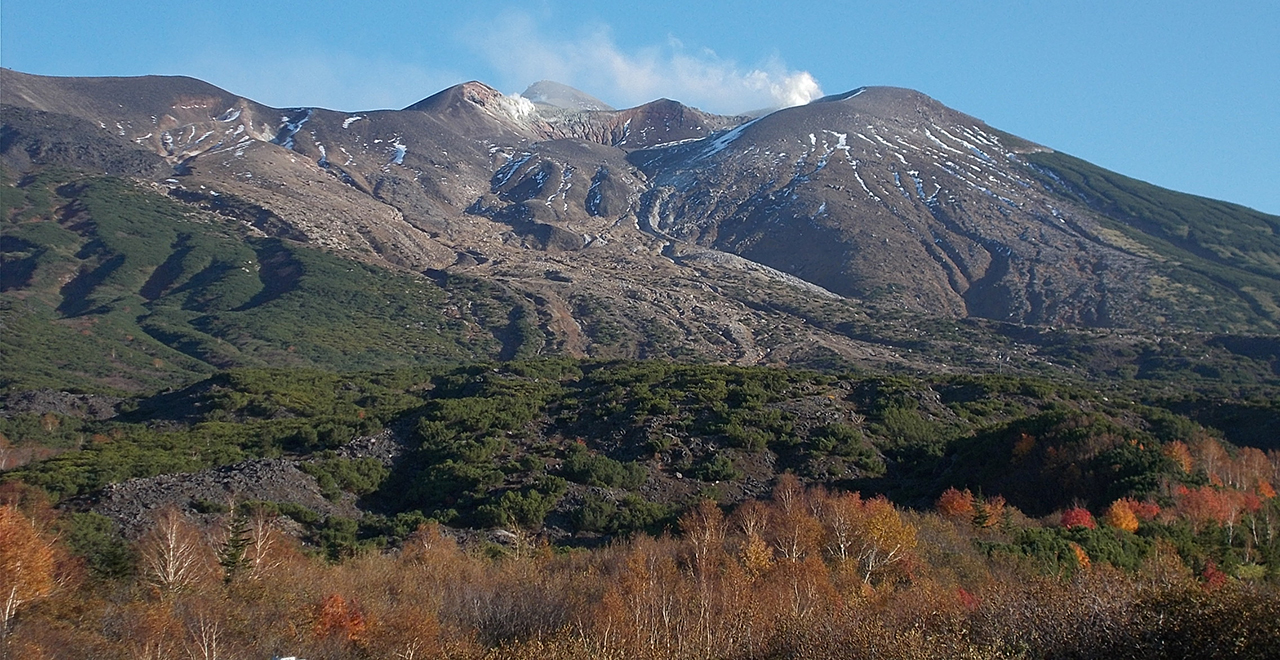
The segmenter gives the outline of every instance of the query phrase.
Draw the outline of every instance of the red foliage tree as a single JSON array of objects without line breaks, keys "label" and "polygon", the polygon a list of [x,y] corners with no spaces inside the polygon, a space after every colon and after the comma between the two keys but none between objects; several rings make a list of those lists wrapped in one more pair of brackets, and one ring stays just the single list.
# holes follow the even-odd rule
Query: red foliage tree
[{"label": "red foliage tree", "polygon": [[1135,500],[1126,498],[1124,501],[1127,503],[1130,509],[1141,522],[1148,522],[1153,520],[1160,514],[1161,510],[1160,506],[1152,502],[1139,502]]},{"label": "red foliage tree", "polygon": [[1219,525],[1233,523],[1239,507],[1233,496],[1234,491],[1227,491],[1207,485],[1192,489],[1181,485],[1175,492],[1178,512],[1190,521],[1197,530],[1207,525],[1215,524]]},{"label": "red foliage tree", "polygon": [[1226,584],[1228,577],[1224,572],[1219,569],[1213,561],[1209,561],[1202,573],[1206,590],[1216,590]]},{"label": "red foliage tree", "polygon": [[1063,527],[1070,528],[1078,526],[1090,529],[1094,529],[1098,526],[1093,516],[1088,510],[1081,507],[1074,507],[1063,512],[1061,519]]}]

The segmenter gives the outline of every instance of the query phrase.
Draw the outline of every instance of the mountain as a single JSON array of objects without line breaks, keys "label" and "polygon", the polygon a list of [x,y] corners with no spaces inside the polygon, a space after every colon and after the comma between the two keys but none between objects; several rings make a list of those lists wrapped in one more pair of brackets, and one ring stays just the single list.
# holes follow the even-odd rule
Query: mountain
[{"label": "mountain", "polygon": [[574,111],[612,111],[616,109],[586,93],[563,84],[552,81],[544,80],[531,84],[520,96],[538,104]]},{"label": "mountain", "polygon": [[[632,155],[653,183],[643,207],[656,230],[677,240],[711,246],[780,269],[847,296],[884,299],[923,312],[959,317],[973,316],[1050,326],[1127,327],[1192,326],[1275,329],[1277,269],[1269,263],[1280,245],[1274,238],[1278,218],[1155,189],[1131,180],[1115,186],[1118,177],[997,130],[913,91],[889,88],[866,88],[767,116],[711,140]],[[1121,202],[1087,186],[1092,180],[1110,181]],[[1170,220],[1164,224],[1145,214],[1163,212]]]},{"label": "mountain", "polygon": [[[1137,347],[1162,336],[1200,332],[1274,335],[1280,320],[1280,219],[1239,206],[1159,189],[1003,132],[914,91],[881,87],[864,88],[756,118],[716,116],[666,99],[617,111],[574,89],[545,81],[511,97],[477,81],[456,85],[399,111],[343,113],[316,108],[271,108],[189,77],[51,78],[0,70],[4,99],[0,155],[6,173],[5,289],[10,345],[30,346],[30,333],[50,323],[67,342],[62,353],[118,356],[98,363],[101,374],[129,348],[63,330],[110,318],[145,347],[137,364],[161,360],[174,376],[281,357],[303,365],[378,364],[524,355],[700,359],[747,364],[891,367],[915,370],[1076,369],[1059,347],[1103,342],[1108,358],[1080,359],[1105,370],[1149,359]],[[398,327],[400,354],[354,348],[321,331],[299,347],[282,331],[236,319],[281,319],[280,301],[297,298],[282,326],[342,313],[321,290],[385,291],[402,281],[449,309],[456,330],[409,338],[406,328],[444,327],[381,295],[359,298],[370,315]],[[143,222],[125,211],[137,204],[156,211]]]}]

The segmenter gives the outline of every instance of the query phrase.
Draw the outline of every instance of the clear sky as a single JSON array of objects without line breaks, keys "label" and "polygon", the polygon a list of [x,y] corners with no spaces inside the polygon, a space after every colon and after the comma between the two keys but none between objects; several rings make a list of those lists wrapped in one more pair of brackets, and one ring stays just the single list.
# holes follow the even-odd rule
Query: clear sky
[{"label": "clear sky", "polygon": [[1235,202],[1280,215],[1280,3],[1275,0],[1198,1],[986,0],[719,2],[540,0],[384,0],[376,3],[270,0],[166,3],[101,0],[4,0],[0,5],[0,65],[28,73],[75,76],[185,74],[273,106],[319,106],[345,110],[403,107],[455,83],[478,79],[511,94],[542,78],[568,83],[620,108],[667,96],[717,113],[744,111],[870,84],[912,87],[1002,129],[1125,174],[1171,188]]}]

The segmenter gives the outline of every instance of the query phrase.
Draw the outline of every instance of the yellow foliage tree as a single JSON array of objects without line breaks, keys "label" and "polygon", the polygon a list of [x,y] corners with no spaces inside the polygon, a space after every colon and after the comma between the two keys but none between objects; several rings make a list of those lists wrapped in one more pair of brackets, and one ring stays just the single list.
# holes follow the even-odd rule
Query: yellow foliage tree
[{"label": "yellow foliage tree", "polygon": [[741,550],[740,559],[747,575],[753,579],[769,571],[773,564],[773,552],[769,545],[758,535],[754,533],[749,533],[744,542]]},{"label": "yellow foliage tree", "polygon": [[1185,473],[1191,473],[1193,465],[1191,453],[1187,445],[1180,441],[1175,441],[1168,444],[1163,448],[1162,453],[1169,458]]},{"label": "yellow foliage tree", "polygon": [[917,532],[914,526],[904,520],[894,506],[882,496],[864,502],[861,513],[856,520],[857,536],[859,540],[857,555],[863,574],[864,583],[870,583],[872,575],[904,560],[917,545]]},{"label": "yellow foliage tree", "polygon": [[1113,502],[1104,515],[1103,520],[1105,524],[1111,527],[1124,530],[1130,532],[1136,532],[1139,526],[1138,518],[1127,500],[1120,499]]}]

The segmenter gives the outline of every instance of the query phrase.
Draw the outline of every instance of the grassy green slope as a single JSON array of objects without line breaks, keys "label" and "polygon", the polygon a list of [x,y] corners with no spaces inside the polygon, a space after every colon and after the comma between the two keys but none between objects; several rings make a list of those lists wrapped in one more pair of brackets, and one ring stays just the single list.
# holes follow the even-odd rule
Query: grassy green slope
[{"label": "grassy green slope", "polygon": [[1168,297],[1171,314],[1178,314],[1184,323],[1215,331],[1274,331],[1280,327],[1280,218],[1242,206],[1164,189],[1109,171],[1073,157],[1055,152],[1041,152],[1025,156],[1046,186],[1095,210],[1104,226],[1123,235],[1128,248],[1145,256],[1153,256],[1163,262],[1162,274],[1173,283],[1166,291],[1152,291],[1153,295]]},{"label": "grassy green slope", "polygon": [[4,388],[57,387],[138,390],[179,383],[222,367],[268,365],[352,369],[433,364],[511,355],[538,348],[542,340],[518,323],[520,303],[492,285],[453,278],[442,285],[416,277],[398,274],[285,241],[244,236],[237,225],[189,208],[121,179],[47,170],[20,182],[1,184],[3,272],[0,289],[0,371]]}]

